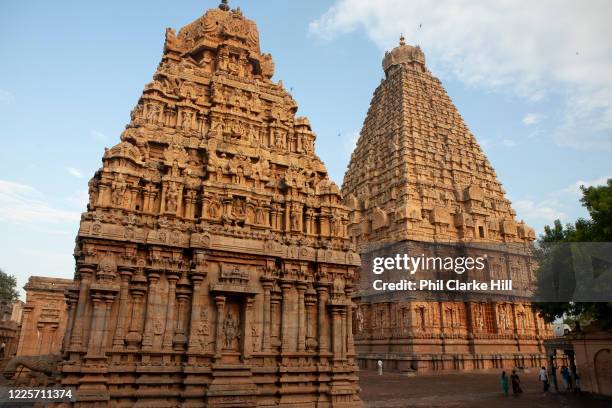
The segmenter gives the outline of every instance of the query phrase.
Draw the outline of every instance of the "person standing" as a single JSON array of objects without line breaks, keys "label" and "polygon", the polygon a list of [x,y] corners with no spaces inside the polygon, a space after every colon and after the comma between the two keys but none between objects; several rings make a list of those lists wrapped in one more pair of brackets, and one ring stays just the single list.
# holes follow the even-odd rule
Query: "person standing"
[{"label": "person standing", "polygon": [[571,376],[569,370],[567,366],[563,365],[561,369],[561,374],[564,385],[565,391],[570,390],[572,389]]},{"label": "person standing", "polygon": [[513,394],[515,397],[522,393],[522,390],[520,384],[520,379],[518,375],[514,369],[510,378],[512,386]]},{"label": "person standing", "polygon": [[382,374],[383,367],[383,363],[382,360],[378,360],[377,364],[378,370],[378,375],[381,376]]},{"label": "person standing", "polygon": [[547,372],[544,366],[542,366],[539,372],[539,379],[543,384],[543,392],[547,392],[549,388],[549,381]]},{"label": "person standing", "polygon": [[503,372],[502,370],[500,382],[501,384],[502,390],[504,394],[504,396],[508,396],[509,387],[509,383],[508,378],[504,370]]}]

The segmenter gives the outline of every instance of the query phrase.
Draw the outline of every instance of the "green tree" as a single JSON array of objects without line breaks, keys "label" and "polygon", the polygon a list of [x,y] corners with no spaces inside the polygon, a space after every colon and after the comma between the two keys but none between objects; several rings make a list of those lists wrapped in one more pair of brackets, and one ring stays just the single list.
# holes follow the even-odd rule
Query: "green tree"
[{"label": "green tree", "polygon": [[[572,224],[563,225],[559,220],[555,220],[553,226],[545,226],[543,235],[539,237],[538,246],[546,251],[547,244],[562,242],[612,242],[612,179],[608,179],[606,185],[587,187],[581,186],[582,196],[580,201],[589,213],[589,219],[580,218]],[[560,302],[539,302],[534,304],[546,321],[551,322],[560,317],[564,317],[572,321],[584,322],[598,319],[604,328],[612,329],[612,302],[593,303],[581,302],[564,303]]]},{"label": "green tree", "polygon": [[17,281],[15,277],[6,273],[0,269],[0,300],[9,302],[17,300],[19,296],[19,294],[16,288],[17,286]]}]

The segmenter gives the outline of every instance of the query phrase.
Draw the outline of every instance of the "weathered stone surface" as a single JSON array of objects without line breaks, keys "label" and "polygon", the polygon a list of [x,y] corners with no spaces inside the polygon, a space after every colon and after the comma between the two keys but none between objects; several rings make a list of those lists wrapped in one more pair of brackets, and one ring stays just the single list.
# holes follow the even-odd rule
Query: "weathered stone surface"
[{"label": "weathered stone surface", "polygon": [[279,82],[271,81],[275,66],[270,55],[260,53],[258,32],[254,23],[224,4],[176,32],[167,28],[162,61],[136,106],[119,144],[105,151],[102,167],[90,181],[89,205],[81,220],[75,253],[77,290],[69,293],[71,312],[65,350],[69,359],[63,366],[63,384],[77,387],[78,406],[174,407],[301,406],[337,407],[360,406],[352,337],[352,292],[359,255],[353,250],[346,229],[348,210],[341,202],[339,189],[329,178],[322,162],[314,153],[315,137],[306,118],[296,117],[297,105]]},{"label": "weathered stone surface", "polygon": [[[572,344],[575,354],[575,359],[580,379],[580,386],[582,391],[594,393],[608,396],[612,396],[612,377],[610,373],[612,372],[612,335],[609,330],[602,329],[598,321],[588,326],[581,332],[572,334],[566,338]],[[562,388],[562,381],[559,374],[557,374],[560,388]]]},{"label": "weathered stone surface", "polygon": [[[523,222],[518,222],[493,169],[439,81],[427,69],[421,48],[406,45],[402,37],[398,47],[385,54],[383,65],[386,77],[375,91],[361,134],[351,158],[342,189],[344,201],[350,208],[349,234],[363,252],[374,246],[391,246],[419,256],[456,243],[485,243],[489,246],[486,274],[499,279],[510,278],[527,293],[533,279],[534,264],[529,255],[529,243],[535,239],[534,231]],[[398,297],[381,300],[365,295],[371,276],[370,270],[361,274],[361,289],[355,298],[361,301],[354,322],[357,354],[361,364],[372,367],[378,359],[386,360],[387,368],[426,370],[529,366],[536,366],[544,361],[542,339],[551,335],[550,329],[532,309],[527,296],[509,298],[491,293],[486,295],[470,294],[461,301]]]},{"label": "weathered stone surface", "polygon": [[23,302],[19,300],[13,301],[15,302],[0,301],[0,370],[3,365],[3,361],[5,361],[16,353],[18,345],[21,326],[21,322],[23,307]]},{"label": "weathered stone surface", "polygon": [[73,287],[74,281],[67,279],[31,276],[24,288],[26,292],[26,302],[23,308],[20,337],[17,352],[18,357],[24,355],[28,356],[43,355],[59,353],[61,349],[68,318],[68,312],[64,294],[65,290]]}]

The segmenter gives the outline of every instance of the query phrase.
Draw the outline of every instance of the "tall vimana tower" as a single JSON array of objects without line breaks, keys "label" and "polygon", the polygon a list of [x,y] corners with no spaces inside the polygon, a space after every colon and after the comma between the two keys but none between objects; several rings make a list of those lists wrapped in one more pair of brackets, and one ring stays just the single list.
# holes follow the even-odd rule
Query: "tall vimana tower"
[{"label": "tall vimana tower", "polygon": [[[350,208],[349,234],[361,251],[365,262],[373,251],[399,252],[413,255],[459,255],[476,250],[487,255],[486,268],[476,273],[464,273],[461,280],[512,279],[516,290],[509,294],[498,291],[464,293],[461,297],[424,292],[407,294],[377,293],[371,289],[372,272],[365,267],[360,271],[359,308],[355,315],[355,345],[360,365],[371,367],[381,358],[390,369],[425,371],[537,366],[544,360],[543,340],[551,334],[549,328],[532,308],[529,297],[534,278],[534,264],[530,255],[530,244],[535,238],[534,230],[518,221],[494,170],[439,81],[427,70],[424,54],[419,47],[408,46],[401,37],[399,46],[386,53],[382,62],[385,78],[375,91],[342,187],[345,202]],[[438,270],[428,277],[433,279],[452,278],[453,274]]]},{"label": "tall vimana tower", "polygon": [[325,167],[314,151],[315,136],[306,117],[296,117],[297,104],[280,83],[271,81],[275,66],[270,55],[261,53],[257,25],[223,2],[178,32],[167,28],[162,59],[150,83],[146,85],[119,143],[103,153],[102,166],[90,180],[88,209],[82,216],[75,247],[77,289],[68,293],[70,312],[63,350],[62,383],[77,389],[77,407],[360,407],[352,334],[352,295],[360,259],[347,235],[348,210],[341,202],[340,190],[329,178]]}]

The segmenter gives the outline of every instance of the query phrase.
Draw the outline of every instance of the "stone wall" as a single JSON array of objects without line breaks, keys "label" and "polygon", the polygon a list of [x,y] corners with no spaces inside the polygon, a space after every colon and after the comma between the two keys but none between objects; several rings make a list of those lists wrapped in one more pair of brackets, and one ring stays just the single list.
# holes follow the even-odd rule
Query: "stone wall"
[{"label": "stone wall", "polygon": [[594,393],[608,396],[612,396],[612,333],[603,330],[596,324],[592,324],[581,333],[571,334],[572,339],[571,342],[574,349],[577,371],[580,377],[581,390]]},{"label": "stone wall", "polygon": [[17,355],[36,355],[55,354],[60,352],[66,328],[68,316],[64,290],[72,287],[74,282],[67,279],[32,276],[24,287],[26,294],[26,302],[23,311]]}]

